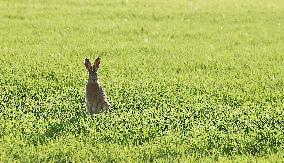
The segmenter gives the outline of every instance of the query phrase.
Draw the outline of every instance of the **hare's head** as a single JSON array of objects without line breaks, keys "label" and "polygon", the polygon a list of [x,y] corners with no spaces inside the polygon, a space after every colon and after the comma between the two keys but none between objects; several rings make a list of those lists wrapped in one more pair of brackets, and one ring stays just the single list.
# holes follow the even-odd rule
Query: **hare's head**
[{"label": "hare's head", "polygon": [[95,61],[94,65],[91,65],[91,64],[90,60],[86,58],[84,64],[89,73],[89,80],[93,81],[97,81],[98,80],[97,73],[100,63],[100,58],[98,57]]}]

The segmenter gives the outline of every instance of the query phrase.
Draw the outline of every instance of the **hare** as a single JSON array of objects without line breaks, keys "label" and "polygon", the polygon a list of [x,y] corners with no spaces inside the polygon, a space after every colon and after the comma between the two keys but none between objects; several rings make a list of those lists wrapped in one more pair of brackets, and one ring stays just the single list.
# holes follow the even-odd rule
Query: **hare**
[{"label": "hare", "polygon": [[87,84],[86,85],[86,112],[87,112],[93,115],[93,114],[97,114],[102,112],[105,111],[109,110],[110,105],[108,101],[104,91],[101,86],[99,82],[97,71],[98,71],[100,64],[100,58],[98,57],[95,61],[94,65],[92,66],[89,60],[89,59],[86,58],[84,64],[87,70],[89,75]]}]

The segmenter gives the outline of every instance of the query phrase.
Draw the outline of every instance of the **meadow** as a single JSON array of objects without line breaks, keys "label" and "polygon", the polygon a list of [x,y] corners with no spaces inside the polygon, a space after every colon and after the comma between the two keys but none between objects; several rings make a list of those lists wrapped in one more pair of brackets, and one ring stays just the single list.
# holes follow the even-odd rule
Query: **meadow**
[{"label": "meadow", "polygon": [[[0,162],[124,162],[256,162],[284,162],[284,27],[284,0],[278,0],[108,0],[0,0]],[[112,112],[99,114],[95,118],[85,113],[85,86],[88,75],[83,64],[84,58],[89,58],[93,61],[97,56],[101,56],[101,66],[99,72],[100,81],[112,106]]]}]

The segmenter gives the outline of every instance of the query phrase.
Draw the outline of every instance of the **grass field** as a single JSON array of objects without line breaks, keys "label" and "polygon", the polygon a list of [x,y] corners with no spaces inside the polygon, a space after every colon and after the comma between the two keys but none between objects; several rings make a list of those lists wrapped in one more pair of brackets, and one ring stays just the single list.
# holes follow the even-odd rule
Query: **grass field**
[{"label": "grass field", "polygon": [[[95,1],[83,0],[0,0],[0,162],[22,162],[55,161],[92,162],[175,161],[190,162],[203,161],[238,162],[254,161],[267,162],[284,161],[284,27],[284,0],[130,0],[99,0]],[[84,90],[88,75],[82,61],[87,57],[93,61],[99,55],[102,61],[99,73],[101,82],[112,106],[112,113],[100,114],[95,119],[85,113]]]}]

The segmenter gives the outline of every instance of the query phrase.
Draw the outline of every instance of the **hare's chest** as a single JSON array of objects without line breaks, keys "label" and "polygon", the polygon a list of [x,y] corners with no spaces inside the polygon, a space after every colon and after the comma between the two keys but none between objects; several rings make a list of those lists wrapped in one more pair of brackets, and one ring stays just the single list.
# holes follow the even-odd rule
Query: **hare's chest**
[{"label": "hare's chest", "polygon": [[88,102],[92,102],[93,103],[98,101],[99,99],[100,93],[100,89],[99,85],[92,83],[88,82],[86,86],[86,98]]}]

